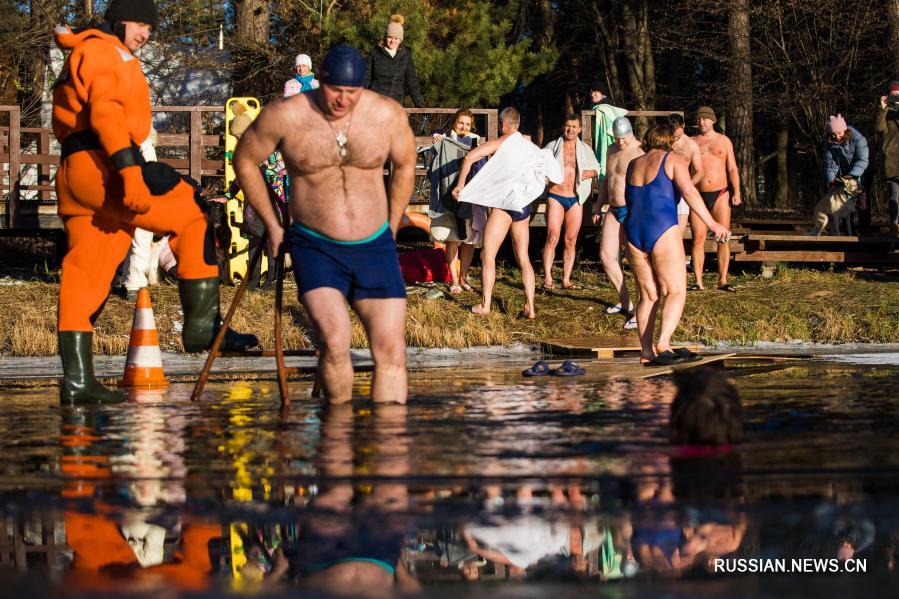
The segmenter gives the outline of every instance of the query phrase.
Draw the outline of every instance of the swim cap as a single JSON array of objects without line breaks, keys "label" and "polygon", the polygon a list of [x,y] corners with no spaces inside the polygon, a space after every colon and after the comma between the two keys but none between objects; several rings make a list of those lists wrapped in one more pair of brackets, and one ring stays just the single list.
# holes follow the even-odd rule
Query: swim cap
[{"label": "swim cap", "polygon": [[329,50],[322,63],[319,74],[321,83],[338,86],[361,87],[364,81],[366,70],[365,60],[357,50],[347,45],[337,45]]},{"label": "swim cap", "polygon": [[613,137],[618,138],[626,137],[633,132],[631,122],[627,117],[622,116],[615,119],[612,127]]}]

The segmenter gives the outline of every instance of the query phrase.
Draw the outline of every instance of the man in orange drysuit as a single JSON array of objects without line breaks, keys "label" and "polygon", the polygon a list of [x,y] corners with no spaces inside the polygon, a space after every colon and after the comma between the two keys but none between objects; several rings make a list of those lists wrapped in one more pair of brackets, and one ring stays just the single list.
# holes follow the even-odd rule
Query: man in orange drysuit
[{"label": "man in orange drysuit", "polygon": [[[54,34],[58,47],[71,52],[54,87],[53,128],[62,149],[56,184],[60,214],[68,235],[68,251],[63,261],[58,314],[58,339],[64,374],[60,395],[61,402],[86,403],[111,403],[124,400],[121,393],[104,388],[94,377],[91,348],[93,324],[108,295],[116,269],[126,255],[136,226],[160,234],[172,234],[170,243],[179,263],[179,292],[184,313],[183,342],[186,352],[207,350],[220,326],[218,269],[216,265],[214,239],[201,203],[197,185],[164,164],[145,162],[138,148],[151,132],[150,88],[134,54],[149,38],[151,30],[159,25],[159,16],[153,0],[112,0],[100,25],[73,32],[69,27],[58,27]],[[228,332],[223,349],[240,350],[259,344],[255,336]]]}]

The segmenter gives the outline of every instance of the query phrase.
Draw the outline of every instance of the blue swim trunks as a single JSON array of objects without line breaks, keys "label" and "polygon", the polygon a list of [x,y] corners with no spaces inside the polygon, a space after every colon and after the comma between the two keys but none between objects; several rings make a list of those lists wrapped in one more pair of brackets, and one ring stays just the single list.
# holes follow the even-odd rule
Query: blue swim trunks
[{"label": "blue swim trunks", "polygon": [[531,205],[529,204],[520,211],[516,211],[503,209],[511,218],[513,222],[518,222],[529,218],[531,213]]},{"label": "blue swim trunks", "polygon": [[620,224],[624,224],[627,217],[628,212],[628,208],[625,204],[624,206],[610,206],[609,210]]},{"label": "blue swim trunks", "polygon": [[558,202],[563,208],[566,213],[573,206],[578,204],[578,199],[576,196],[570,197],[562,196],[557,194],[549,193],[547,197],[552,198]]},{"label": "blue swim trunks", "polygon": [[332,239],[297,223],[292,224],[288,230],[286,240],[290,252],[299,295],[316,288],[327,287],[339,290],[351,302],[358,299],[406,298],[406,294],[394,238],[387,222],[373,234],[362,240],[349,242]]}]

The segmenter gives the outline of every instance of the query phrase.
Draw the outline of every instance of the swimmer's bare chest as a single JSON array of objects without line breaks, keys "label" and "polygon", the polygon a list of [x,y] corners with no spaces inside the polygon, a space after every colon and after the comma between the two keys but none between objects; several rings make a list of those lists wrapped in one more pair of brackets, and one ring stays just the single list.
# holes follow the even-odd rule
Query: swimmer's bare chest
[{"label": "swimmer's bare chest", "polygon": [[[387,197],[384,181],[384,165],[388,158],[391,138],[385,121],[363,114],[354,115],[348,127],[343,123],[332,129],[320,115],[316,114],[282,139],[280,147],[290,179],[290,208],[293,219],[338,239],[357,239],[383,224],[387,217]],[[342,152],[337,137],[341,131],[347,140]]]}]

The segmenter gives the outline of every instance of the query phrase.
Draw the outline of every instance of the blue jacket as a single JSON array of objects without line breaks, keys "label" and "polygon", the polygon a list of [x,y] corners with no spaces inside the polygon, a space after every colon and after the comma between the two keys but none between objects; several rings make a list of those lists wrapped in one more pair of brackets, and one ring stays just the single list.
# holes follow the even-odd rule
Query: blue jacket
[{"label": "blue jacket", "polygon": [[867,140],[858,130],[850,126],[848,130],[851,138],[841,143],[835,143],[825,140],[822,146],[826,178],[829,185],[839,175],[861,178],[869,163],[869,153]]}]

